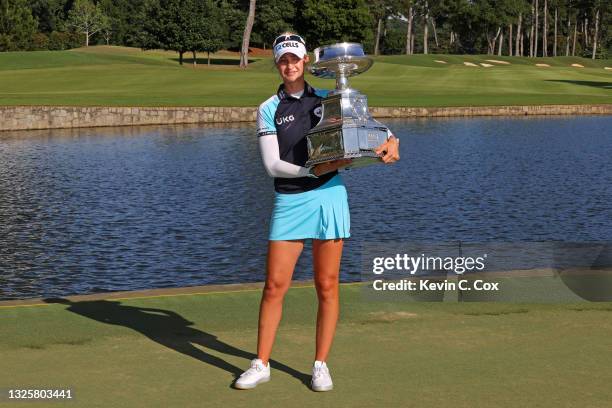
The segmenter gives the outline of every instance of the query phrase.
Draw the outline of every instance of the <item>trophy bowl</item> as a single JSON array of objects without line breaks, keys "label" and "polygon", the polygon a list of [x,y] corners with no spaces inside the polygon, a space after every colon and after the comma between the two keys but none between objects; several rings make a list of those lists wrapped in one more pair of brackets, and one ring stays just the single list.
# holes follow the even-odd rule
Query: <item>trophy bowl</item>
[{"label": "trophy bowl", "polygon": [[352,159],[351,169],[382,162],[373,149],[387,141],[388,128],[373,118],[368,110],[367,97],[348,86],[348,77],[358,75],[368,70],[373,65],[373,60],[365,54],[361,44],[345,42],[316,48],[314,52],[315,61],[310,68],[310,72],[315,76],[323,78],[336,79],[336,89],[332,91],[322,99],[322,113],[320,122],[307,133],[308,159],[306,166],[311,166],[321,163],[341,159]]},{"label": "trophy bowl", "polygon": [[368,70],[373,64],[372,59],[366,56],[364,52],[361,44],[345,42],[321,47],[314,49],[314,55],[315,61],[310,67],[310,71],[313,75],[321,78],[336,79],[339,75],[347,77],[358,75]]}]

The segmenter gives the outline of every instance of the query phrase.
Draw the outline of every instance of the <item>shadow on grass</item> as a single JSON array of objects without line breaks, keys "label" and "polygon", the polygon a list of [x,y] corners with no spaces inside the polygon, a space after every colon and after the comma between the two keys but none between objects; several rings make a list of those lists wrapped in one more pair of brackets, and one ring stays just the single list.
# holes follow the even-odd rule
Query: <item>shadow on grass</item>
[{"label": "shadow on grass", "polygon": [[[238,59],[211,58],[210,62],[212,66],[213,65],[222,65],[237,66],[240,64],[240,60]],[[197,65],[208,65],[208,58],[196,58]],[[193,65],[193,58],[183,58],[183,65]],[[172,61],[179,63],[179,58],[171,58]],[[249,59],[249,64],[256,61]]]},{"label": "shadow on grass", "polygon": [[608,89],[612,89],[612,82],[594,81],[590,81],[570,80],[546,80],[547,82],[551,82],[568,83],[577,85],[594,87],[599,88]]},{"label": "shadow on grass", "polygon": [[[67,305],[66,310],[103,323],[127,327],[140,333],[159,344],[203,362],[225,370],[232,374],[237,378],[244,370],[229,363],[194,346],[194,344],[222,353],[239,357],[249,360],[256,358],[255,354],[242,350],[220,340],[214,335],[189,326],[194,324],[175,312],[162,309],[137,307],[122,305],[121,302],[105,300],[74,302],[64,298],[46,298],[44,302]],[[309,384],[310,376],[272,359],[269,363],[275,368],[288,374],[299,380],[305,385]]]}]

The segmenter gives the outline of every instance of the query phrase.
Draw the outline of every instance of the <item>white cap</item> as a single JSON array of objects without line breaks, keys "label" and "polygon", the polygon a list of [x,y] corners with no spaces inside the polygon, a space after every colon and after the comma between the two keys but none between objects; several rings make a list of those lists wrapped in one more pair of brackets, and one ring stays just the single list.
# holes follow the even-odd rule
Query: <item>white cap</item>
[{"label": "white cap", "polygon": [[294,35],[288,35],[279,37],[275,42],[274,49],[274,58],[277,63],[280,57],[286,53],[291,53],[295,55],[301,59],[307,54],[307,50],[303,41],[300,36]]}]

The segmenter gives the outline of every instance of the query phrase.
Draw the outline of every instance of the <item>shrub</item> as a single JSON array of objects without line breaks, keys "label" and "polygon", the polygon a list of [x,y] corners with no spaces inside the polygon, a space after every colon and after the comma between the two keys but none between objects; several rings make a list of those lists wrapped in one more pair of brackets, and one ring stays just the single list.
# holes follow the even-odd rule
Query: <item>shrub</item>
[{"label": "shrub", "polygon": [[48,50],[49,48],[49,40],[48,36],[43,33],[37,33],[33,35],[31,42],[31,50]]},{"label": "shrub", "polygon": [[10,36],[5,34],[0,34],[0,52],[9,51],[11,51],[13,47],[12,41]]},{"label": "shrub", "polygon": [[53,31],[49,36],[48,47],[49,50],[64,50],[81,47],[84,43],[84,35],[79,33]]}]

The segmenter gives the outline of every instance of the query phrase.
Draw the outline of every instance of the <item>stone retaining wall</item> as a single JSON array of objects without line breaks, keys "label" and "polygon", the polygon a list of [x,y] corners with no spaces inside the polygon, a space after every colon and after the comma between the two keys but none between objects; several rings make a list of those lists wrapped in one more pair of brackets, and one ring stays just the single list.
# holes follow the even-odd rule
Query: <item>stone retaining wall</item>
[{"label": "stone retaining wall", "polygon": [[[0,106],[0,131],[61,128],[176,124],[214,123],[252,122],[256,120],[256,108],[250,107],[72,107],[50,106]],[[427,108],[405,107],[375,107],[370,109],[374,117],[385,118],[486,116],[547,115],[571,115],[612,114],[612,103],[603,105],[565,105],[462,107]]]},{"label": "stone retaining wall", "polygon": [[421,117],[452,117],[475,116],[514,116],[537,115],[584,115],[601,114],[608,115],[612,114],[612,104],[604,104],[600,105],[551,105],[529,106],[500,106],[478,107],[450,107],[432,108],[402,107],[394,108],[390,107],[378,108],[369,108],[374,117],[389,117],[398,118]]}]

